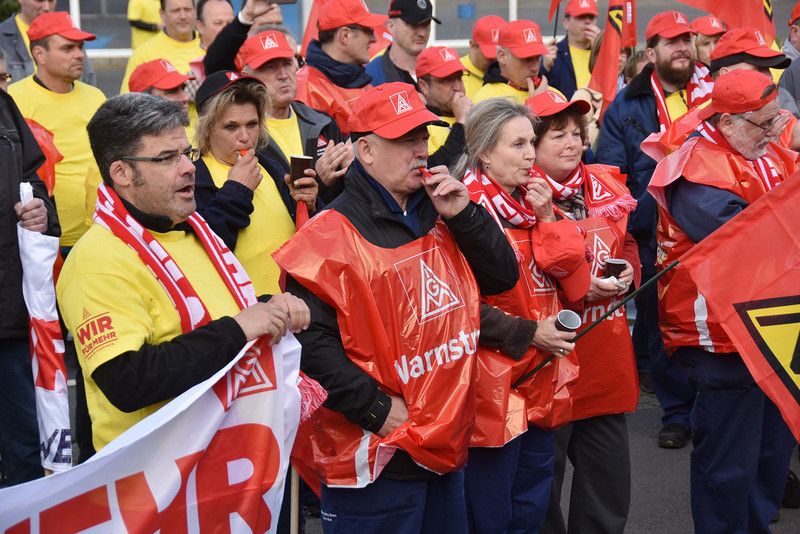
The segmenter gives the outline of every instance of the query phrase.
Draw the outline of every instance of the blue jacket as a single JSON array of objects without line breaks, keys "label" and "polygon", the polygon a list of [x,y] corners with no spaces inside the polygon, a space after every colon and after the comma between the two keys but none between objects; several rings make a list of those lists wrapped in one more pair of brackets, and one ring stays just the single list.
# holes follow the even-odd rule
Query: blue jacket
[{"label": "blue jacket", "polygon": [[564,38],[556,44],[557,54],[554,63],[550,71],[541,68],[541,74],[547,77],[548,84],[562,92],[567,100],[571,100],[573,94],[577,89],[576,75],[569,50],[567,38]]},{"label": "blue jacket", "polygon": [[389,56],[391,44],[382,55],[376,57],[365,65],[365,72],[372,77],[372,85],[377,86],[385,83],[398,82],[413,84],[418,92],[419,88],[413,77],[408,72],[401,69],[392,62]]},{"label": "blue jacket", "polygon": [[638,202],[637,208],[628,218],[628,229],[640,246],[645,246],[655,249],[656,244],[655,237],[657,218],[656,201],[646,190],[656,165],[655,161],[641,151],[640,144],[649,135],[659,130],[655,98],[650,83],[650,76],[654,65],[648,64],[641,73],[632,79],[630,84],[617,94],[615,99],[604,114],[595,156],[596,162],[619,167],[622,173],[627,174],[627,186]]}]

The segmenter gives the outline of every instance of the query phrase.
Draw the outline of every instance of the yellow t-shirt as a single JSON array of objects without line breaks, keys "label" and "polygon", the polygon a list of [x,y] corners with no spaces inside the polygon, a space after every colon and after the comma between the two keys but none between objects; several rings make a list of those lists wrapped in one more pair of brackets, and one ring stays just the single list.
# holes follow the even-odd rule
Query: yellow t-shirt
[{"label": "yellow t-shirt", "polygon": [[440,119],[448,123],[450,127],[439,126],[435,125],[430,125],[427,127],[429,135],[428,150],[431,155],[445,143],[450,133],[450,128],[455,122],[455,117],[439,116]]},{"label": "yellow t-shirt", "polygon": [[673,121],[684,115],[688,110],[685,100],[686,91],[682,89],[667,96],[665,100],[668,113]]},{"label": "yellow t-shirt", "polygon": [[[250,216],[250,224],[239,232],[234,253],[250,276],[257,295],[280,293],[278,284],[280,269],[270,255],[294,234],[295,225],[286,207],[274,182],[266,170],[261,167],[262,180],[254,193],[253,204],[254,208]],[[220,188],[224,185],[231,167],[220,162],[210,155],[205,155],[203,159],[216,186]]]},{"label": "yellow t-shirt", "polygon": [[[168,294],[134,251],[104,227],[95,223],[67,257],[56,287],[57,298],[67,328],[74,336],[79,360],[85,380],[86,396],[92,423],[92,435],[95,448],[99,450],[124,431],[165,404],[161,403],[129,413],[122,412],[112,405],[90,376],[99,366],[130,350],[138,350],[145,344],[156,345],[174,338],[182,333],[180,318]],[[212,264],[199,241],[193,233],[174,231],[161,234],[153,232],[153,236],[161,243],[190,282],[213,319],[238,314],[239,307]]]},{"label": "yellow t-shirt", "polygon": [[119,94],[129,93],[128,80],[133,70],[140,64],[157,59],[168,59],[178,72],[186,74],[190,72],[190,62],[205,55],[205,51],[200,46],[199,36],[188,42],[183,42],[175,40],[162,31],[135,49],[129,58]]},{"label": "yellow t-shirt", "polygon": [[463,73],[462,79],[464,84],[466,96],[472,100],[474,99],[474,95],[480,90],[483,85],[483,72],[478,69],[471,61],[469,54],[468,54],[460,58],[462,65],[468,70]]},{"label": "yellow t-shirt", "polygon": [[[160,14],[160,0],[128,0],[127,19],[130,21],[139,21],[150,24],[158,24],[163,23]],[[131,47],[134,51],[138,46],[157,35],[158,31],[149,31],[131,26]]]},{"label": "yellow t-shirt", "polygon": [[62,231],[60,246],[72,246],[88,228],[86,224],[86,181],[90,167],[99,173],[90,147],[86,126],[93,115],[106,99],[101,90],[76,80],[72,90],[65,94],[49,91],[37,83],[30,76],[9,86],[8,92],[15,100],[23,116],[35,120],[54,134],[54,143],[64,158],[55,165],[56,177],[53,195],[55,199]]},{"label": "yellow t-shirt", "polygon": [[288,161],[291,155],[304,155],[304,149],[297,119],[295,114],[291,111],[291,116],[287,119],[278,119],[267,117],[267,130],[270,136],[278,145]]},{"label": "yellow t-shirt", "polygon": [[582,88],[587,86],[591,75],[589,69],[589,60],[591,53],[591,49],[581,49],[568,45],[571,58],[575,74],[577,88]]}]

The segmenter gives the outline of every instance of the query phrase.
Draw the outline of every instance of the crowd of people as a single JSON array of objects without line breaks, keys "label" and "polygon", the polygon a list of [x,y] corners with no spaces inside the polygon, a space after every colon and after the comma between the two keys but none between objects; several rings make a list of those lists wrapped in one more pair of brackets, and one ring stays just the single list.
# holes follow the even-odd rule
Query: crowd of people
[{"label": "crowd of people", "polygon": [[[362,0],[328,0],[318,11],[314,37],[302,53],[275,3],[247,0],[236,14],[229,0],[131,0],[132,49],[119,95],[105,99],[83,48],[95,35],[81,30],[50,0],[20,0],[20,11],[0,24],[0,102],[4,264],[0,354],[0,459],[8,485],[42,476],[16,226],[59,237],[63,264],[55,285],[68,356],[78,362],[75,439],[83,462],[128,428],[225,366],[252,339],[268,335],[274,344],[291,331],[302,345],[301,369],[328,391],[325,403],[297,434],[321,483],[321,515],[324,532],[623,533],[629,513],[632,477],[626,415],[637,407],[640,390],[654,391],[664,413],[657,446],[670,449],[691,445],[691,505],[697,533],[768,532],[782,505],[795,439],[774,403],[763,393],[692,280],[680,266],[638,292],[632,333],[621,301],[672,262],[798,170],[800,82],[800,2],[791,12],[789,34],[781,51],[756,28],[728,28],[713,15],[691,21],[680,11],[660,12],[647,23],[644,50],[621,48],[616,93],[608,109],[589,83],[603,38],[595,0],[565,2],[562,40],[546,42],[536,21],[486,16],[475,20],[467,54],[428,43],[435,17],[431,0],[390,0],[386,15],[371,12]],[[574,468],[568,518],[562,514],[561,494],[567,458]],[[42,151],[27,124],[48,130],[58,153]],[[36,173],[47,160],[56,170],[51,192]],[[35,201],[19,203],[21,182],[33,184]],[[294,174],[297,156],[308,158],[311,167]],[[286,529],[289,500],[285,499],[278,530]],[[78,334],[82,325],[95,321],[101,331]],[[376,33],[392,36],[381,50]]]}]

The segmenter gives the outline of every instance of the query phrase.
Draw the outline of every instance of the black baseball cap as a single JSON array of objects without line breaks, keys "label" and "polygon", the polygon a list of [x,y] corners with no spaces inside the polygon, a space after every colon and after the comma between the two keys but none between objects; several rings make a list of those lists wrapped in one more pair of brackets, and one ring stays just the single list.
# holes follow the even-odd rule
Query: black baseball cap
[{"label": "black baseball cap", "polygon": [[233,71],[217,71],[206,77],[196,92],[195,100],[197,112],[200,112],[204,104],[212,97],[218,94],[228,87],[236,83],[256,83],[264,85],[262,81],[252,76],[243,75]]},{"label": "black baseball cap", "polygon": [[388,16],[391,18],[399,18],[408,24],[419,24],[431,20],[435,21],[437,24],[441,24],[440,20],[432,14],[433,8],[431,0],[391,0],[389,7]]}]

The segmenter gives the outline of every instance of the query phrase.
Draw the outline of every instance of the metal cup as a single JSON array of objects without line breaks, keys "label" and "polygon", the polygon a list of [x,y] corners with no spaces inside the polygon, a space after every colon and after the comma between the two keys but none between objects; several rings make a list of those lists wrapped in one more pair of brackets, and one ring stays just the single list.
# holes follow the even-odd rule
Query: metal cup
[{"label": "metal cup", "polygon": [[605,262],[605,275],[608,277],[612,277],[618,278],[625,269],[627,264],[626,260],[622,259],[614,258],[608,258]]},{"label": "metal cup", "polygon": [[290,175],[292,182],[304,177],[305,177],[304,170],[311,168],[313,157],[302,155],[290,155]]},{"label": "metal cup", "polygon": [[581,326],[582,322],[581,317],[575,312],[571,310],[561,310],[557,315],[555,325],[556,329],[566,332],[574,332]]}]

